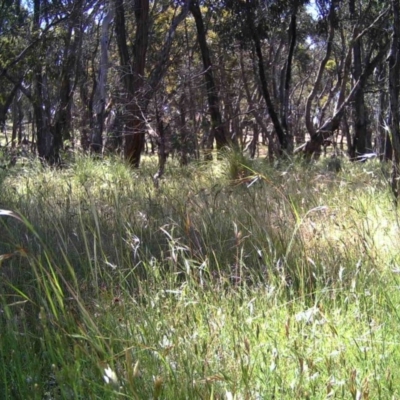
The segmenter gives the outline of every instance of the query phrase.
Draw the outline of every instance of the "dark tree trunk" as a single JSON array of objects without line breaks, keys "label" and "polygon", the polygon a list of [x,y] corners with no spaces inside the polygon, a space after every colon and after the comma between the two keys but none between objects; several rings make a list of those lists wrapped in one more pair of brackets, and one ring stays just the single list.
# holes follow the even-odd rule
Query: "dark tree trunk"
[{"label": "dark tree trunk", "polygon": [[272,122],[277,136],[280,144],[281,150],[286,151],[288,150],[289,144],[288,138],[283,128],[276,111],[269,92],[264,65],[263,54],[262,55],[261,42],[256,27],[254,23],[254,15],[251,9],[253,6],[250,0],[246,0],[247,8],[247,21],[248,27],[252,33],[252,37],[258,61],[258,71],[260,80],[261,90]]},{"label": "dark tree trunk", "polygon": [[290,90],[292,74],[292,64],[296,43],[297,33],[296,29],[297,11],[298,4],[296,0],[294,3],[290,22],[288,36],[289,34],[289,51],[285,66],[284,73],[284,80],[283,84],[284,86],[282,104],[282,110],[281,117],[282,127],[285,132],[288,142],[288,146],[293,146],[293,138],[288,124],[289,110]]},{"label": "dark tree trunk", "polygon": [[[242,80],[245,93],[250,112],[256,121],[257,124],[254,124],[254,127],[260,127],[262,135],[263,140],[263,144],[265,144],[267,137],[269,142],[272,141],[265,119],[261,116],[258,110],[252,95],[250,91],[250,86],[248,81],[244,63],[243,51],[241,49],[239,59],[240,63]],[[258,143],[259,134],[259,130],[257,128],[257,138],[255,141],[254,137],[255,133],[253,133],[253,138],[251,148],[251,154],[256,154]]]},{"label": "dark tree trunk", "polygon": [[[54,163],[54,139],[51,124],[50,108],[49,101],[47,97],[47,80],[43,71],[43,66],[40,59],[39,58],[33,69],[34,73],[33,98],[33,109],[35,117],[36,128],[37,148],[39,158],[43,161]],[[36,31],[40,31],[41,17],[41,0],[34,0],[34,18],[33,16],[34,28]]]},{"label": "dark tree trunk", "polygon": [[[346,85],[347,83],[353,46],[350,47],[343,66],[344,70],[339,95],[334,114],[316,131],[312,126],[310,118],[310,109],[311,105],[309,101],[311,97],[311,93],[306,106],[306,118],[307,128],[312,136],[305,148],[305,154],[309,156],[321,149],[322,142],[333,134],[332,133],[338,129],[346,108],[356,97],[361,89],[363,91],[368,79],[373,72],[376,66],[380,63],[387,52],[389,45],[386,35],[385,30],[382,30],[382,36],[377,38],[365,60],[362,70],[358,78],[347,97],[345,95],[347,89]],[[355,29],[353,32],[352,44],[357,42],[369,31],[383,21],[389,9],[384,9],[369,27],[358,34]],[[373,49],[377,50],[375,56],[371,59]],[[318,76],[318,78],[323,71],[321,67]],[[314,86],[313,93],[316,90]]]},{"label": "dark tree trunk", "polygon": [[60,158],[59,152],[63,145],[63,139],[70,137],[71,123],[71,88],[68,69],[63,69],[61,78],[60,89],[60,102],[54,122],[53,137],[52,147],[49,155],[51,159],[51,163],[59,164]]},{"label": "dark tree trunk", "polygon": [[[115,22],[116,36],[120,60],[120,72],[124,86],[126,91],[125,95],[126,107],[124,119],[125,119],[125,134],[124,155],[126,160],[133,166],[138,167],[140,162],[140,155],[142,150],[140,129],[144,128],[144,124],[137,120],[137,116],[140,115],[140,109],[136,103],[135,94],[135,85],[134,76],[131,69],[131,63],[128,49],[125,22],[125,13],[123,0],[115,0]],[[137,22],[135,48],[135,55],[138,55],[138,45],[144,44],[141,38],[141,26],[144,22],[139,19],[147,19],[148,13],[148,1],[144,0],[143,3],[147,4],[147,8],[140,10],[140,1],[135,0],[135,15]],[[134,71],[137,72],[137,65]]]},{"label": "dark tree trunk", "polygon": [[128,163],[135,168],[139,168],[140,165],[141,155],[144,149],[145,141],[146,124],[144,118],[144,110],[140,103],[139,105],[137,98],[127,105],[127,111],[125,131],[125,135],[124,156]]},{"label": "dark tree trunk", "polygon": [[[143,89],[147,49],[148,49],[149,18],[149,0],[135,0],[134,5],[134,9],[136,24],[136,33],[134,45],[133,64],[133,74],[126,70],[126,87],[128,91],[127,103],[127,113],[124,154],[125,158],[129,164],[136,168],[139,168],[141,155],[144,147],[145,137],[145,105],[142,100],[144,96]],[[125,40],[119,54],[122,54],[124,60],[127,56],[129,62],[129,58],[127,48],[126,36],[124,32]],[[124,63],[124,67],[128,67],[129,63]],[[125,31],[125,26],[119,27]]]},{"label": "dark tree trunk", "polygon": [[72,27],[70,25],[65,42],[64,60],[60,79],[59,102],[54,119],[53,138],[52,147],[48,156],[51,164],[60,164],[60,151],[63,147],[63,141],[71,138],[72,122],[71,112],[72,102],[74,89],[72,85],[72,75],[75,69],[79,42],[79,38],[76,34],[74,39],[72,39]]},{"label": "dark tree trunk", "polygon": [[373,72],[376,66],[380,63],[387,52],[388,42],[382,44],[378,52],[373,59],[368,62],[364,67],[361,75],[359,79],[355,84],[347,97],[344,98],[346,78],[343,78],[342,86],[337,106],[334,115],[323,124],[313,136],[311,136],[311,140],[307,144],[305,151],[306,155],[311,155],[318,146],[320,147],[325,139],[332,135],[332,133],[338,129],[346,107],[353,101],[359,90],[364,88],[367,81]]},{"label": "dark tree trunk", "polygon": [[125,24],[125,17],[124,4],[123,0],[115,0],[115,24],[116,38],[120,61],[120,73],[123,83],[123,85],[128,95],[134,93],[134,88],[130,65],[130,60],[128,48],[127,43],[127,38]]},{"label": "dark tree trunk", "polygon": [[189,130],[186,133],[189,141],[193,146],[193,152],[196,159],[200,159],[200,155],[198,139],[199,127],[199,123],[196,117],[196,110],[198,109],[196,101],[196,97],[193,93],[193,83],[191,78],[192,74],[193,52],[190,46],[188,31],[188,25],[185,19],[185,34],[186,50],[188,55],[187,60],[187,76],[185,79],[185,85],[187,89],[188,96],[185,95],[186,99],[185,107],[187,107],[191,123],[191,127],[189,129],[185,124],[185,129]]},{"label": "dark tree trunk", "polygon": [[[368,134],[366,108],[364,96],[364,89],[361,87],[354,96],[353,106],[354,120],[354,137],[350,152],[350,157],[354,159],[359,156],[370,152],[372,147],[371,138]],[[362,64],[361,51],[362,47],[361,38],[354,42],[353,47],[353,67],[352,69],[353,81],[356,82],[360,79],[362,72]],[[359,17],[355,5],[355,0],[349,0],[349,7],[350,17],[353,22],[354,26],[357,27],[357,21]],[[355,36],[358,36],[358,29],[355,28]]]},{"label": "dark tree trunk", "polygon": [[211,118],[211,130],[205,144],[208,150],[212,149],[213,138],[215,137],[217,149],[221,149],[229,144],[222,120],[220,109],[220,103],[218,95],[218,91],[215,83],[212,64],[209,50],[206,38],[206,31],[204,25],[199,3],[198,0],[192,0],[190,3],[190,11],[195,20],[197,32],[197,37],[203,61],[204,75],[207,91],[207,96],[210,116]]},{"label": "dark tree trunk", "polygon": [[354,100],[360,90],[363,90],[366,84],[368,79],[371,75],[376,67],[382,60],[385,54],[387,53],[388,43],[383,43],[380,48],[379,51],[372,60],[367,63],[363,69],[362,73],[349,94],[345,99],[344,96],[344,90],[341,90],[341,95],[343,92],[343,100],[340,100],[336,111],[332,118],[325,123],[320,129],[322,131],[330,131],[338,129],[338,127],[346,106]]},{"label": "dark tree trunk", "polygon": [[250,145],[250,156],[253,160],[254,159],[256,154],[258,141],[259,139],[259,128],[258,124],[254,123],[253,126],[253,136]]},{"label": "dark tree trunk", "polygon": [[144,83],[145,69],[149,35],[149,0],[135,0],[134,7],[136,26],[136,33],[133,54],[133,64],[130,60],[127,43],[127,37],[125,27],[125,20],[123,0],[115,0],[115,19],[117,42],[120,57],[122,78],[126,89],[125,141],[124,152],[125,159],[134,167],[139,167],[141,155],[144,148],[146,127],[146,114],[148,105],[166,72],[169,64],[169,56],[175,32],[179,24],[187,14],[189,5],[187,0],[182,7],[182,11],[173,19],[156,65],[145,86]]},{"label": "dark tree trunk", "polygon": [[393,151],[394,158],[392,174],[392,189],[395,199],[397,205],[399,190],[400,162],[400,126],[399,103],[400,65],[399,61],[400,57],[400,11],[399,0],[391,0],[391,2],[393,17],[392,27],[393,31],[389,57],[388,56],[389,70],[389,78],[388,82],[389,86],[389,97],[391,117],[390,130],[391,130]]},{"label": "dark tree trunk", "polygon": [[14,87],[6,98],[3,104],[0,104],[0,132],[4,132],[6,127],[6,119],[7,113],[11,105],[15,100],[15,97],[17,93],[21,83],[21,81],[17,82],[19,83],[14,84]]}]

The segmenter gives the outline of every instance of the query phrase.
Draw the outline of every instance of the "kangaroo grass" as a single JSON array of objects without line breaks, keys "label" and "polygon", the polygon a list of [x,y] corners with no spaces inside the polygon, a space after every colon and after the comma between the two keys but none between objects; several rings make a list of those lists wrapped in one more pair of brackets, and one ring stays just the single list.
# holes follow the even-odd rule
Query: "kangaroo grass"
[{"label": "kangaroo grass", "polygon": [[221,160],[182,168],[171,161],[157,189],[151,181],[158,165],[146,158],[141,169],[133,172],[118,160],[79,158],[58,172],[33,163],[4,174],[0,196],[0,398],[47,399],[327,399],[384,399],[400,397],[399,361],[399,225],[382,167],[372,162],[361,165],[342,164],[340,172],[330,170],[323,161],[308,166],[290,159],[275,167],[229,153]]}]

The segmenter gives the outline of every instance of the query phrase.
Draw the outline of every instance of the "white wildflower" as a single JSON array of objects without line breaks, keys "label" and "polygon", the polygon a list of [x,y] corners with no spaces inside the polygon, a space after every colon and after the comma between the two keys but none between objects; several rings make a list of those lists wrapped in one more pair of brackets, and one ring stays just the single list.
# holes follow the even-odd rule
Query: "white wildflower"
[{"label": "white wildflower", "polygon": [[104,370],[105,374],[103,377],[105,382],[108,384],[113,384],[117,385],[118,383],[118,379],[116,374],[108,365],[107,368]]}]

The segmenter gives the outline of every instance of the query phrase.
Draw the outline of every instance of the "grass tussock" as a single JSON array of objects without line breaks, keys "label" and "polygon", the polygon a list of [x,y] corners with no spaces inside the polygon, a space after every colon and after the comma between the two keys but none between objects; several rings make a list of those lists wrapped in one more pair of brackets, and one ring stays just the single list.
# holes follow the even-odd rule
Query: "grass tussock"
[{"label": "grass tussock", "polygon": [[172,160],[158,189],[154,187],[152,177],[158,168],[152,159],[145,159],[140,170],[132,171],[117,159],[98,160],[79,158],[62,170],[50,170],[33,161],[0,172],[0,209],[14,212],[0,214],[0,398],[65,399],[150,399],[323,399],[327,398],[384,399],[400,397],[399,353],[399,228],[397,211],[393,207],[385,173],[379,163],[353,164],[342,163],[340,172],[332,171],[324,160],[311,165],[288,161],[273,167],[262,161],[229,154],[222,160],[179,168]]}]

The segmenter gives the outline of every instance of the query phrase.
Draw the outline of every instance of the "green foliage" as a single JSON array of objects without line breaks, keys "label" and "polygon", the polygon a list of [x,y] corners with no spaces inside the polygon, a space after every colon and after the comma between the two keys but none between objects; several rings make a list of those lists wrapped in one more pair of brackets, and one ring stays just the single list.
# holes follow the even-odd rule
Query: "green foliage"
[{"label": "green foliage", "polygon": [[5,171],[0,192],[0,209],[16,211],[18,218],[5,212],[0,213],[0,398],[196,399],[201,398],[269,398],[292,399],[317,398],[396,398],[400,396],[398,334],[400,296],[398,291],[399,229],[380,164],[371,163],[349,166],[344,161],[340,174],[327,170],[323,162],[305,166],[288,160],[277,168],[230,153],[223,160],[181,168],[171,163],[158,190],[153,187],[151,178],[158,166],[146,158],[140,170],[133,172],[118,160],[77,159],[70,167],[57,172],[35,163]]},{"label": "green foliage", "polygon": [[300,46],[296,47],[295,52],[296,57],[295,58],[296,62],[299,66],[299,67],[302,72],[303,73],[307,73],[309,70],[312,60],[311,56],[308,50],[302,45],[298,45]]},{"label": "green foliage", "polygon": [[337,68],[337,64],[336,64],[335,60],[329,60],[326,65],[326,67],[325,67],[328,72],[333,73],[335,72]]},{"label": "green foliage", "polygon": [[253,172],[252,169],[252,162],[245,156],[240,152],[233,150],[232,149],[227,156],[226,160],[228,164],[228,168],[227,173],[229,178],[235,181],[236,180],[245,179],[251,176]]}]

